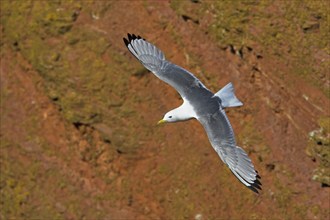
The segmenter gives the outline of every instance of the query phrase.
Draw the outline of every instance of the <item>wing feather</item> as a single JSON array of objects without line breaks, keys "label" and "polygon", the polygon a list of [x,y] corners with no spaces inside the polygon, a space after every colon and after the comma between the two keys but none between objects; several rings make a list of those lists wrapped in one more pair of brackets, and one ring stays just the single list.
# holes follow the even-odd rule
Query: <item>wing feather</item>
[{"label": "wing feather", "polygon": [[[199,90],[198,93],[202,90],[210,92],[193,74],[183,68],[172,63],[166,60],[163,52],[154,45],[143,39],[134,35],[128,34],[128,39],[123,39],[128,49],[146,68],[152,72],[159,78],[173,87],[177,90],[182,97],[188,97],[188,94],[191,94],[193,90]],[[194,92],[195,95],[198,92]]]},{"label": "wing feather", "polygon": [[210,100],[204,98],[207,97],[211,98],[214,94],[209,91],[193,74],[181,67],[171,63],[165,59],[164,53],[155,46],[139,36],[128,34],[128,39],[123,39],[129,51],[149,70],[154,73],[157,77],[170,85],[176,89],[182,97],[200,106],[207,105],[210,112],[204,112],[197,118],[204,127],[212,146],[218,154],[221,159],[230,169],[233,173],[241,182],[252,190],[258,193],[257,189],[261,189],[260,185],[259,176],[255,170],[253,165],[250,159],[244,150],[236,145],[233,130],[224,110],[218,107],[218,102],[207,102],[203,103],[203,100]]},{"label": "wing feather", "polygon": [[220,110],[211,115],[205,116],[198,118],[198,119],[205,129],[211,144],[222,160],[230,169],[235,176],[245,185],[255,192],[258,192],[257,189],[261,189],[260,185],[261,185],[260,181],[258,180],[259,176],[255,170],[251,160],[243,149],[237,146],[236,143],[233,130],[224,110],[222,109],[218,109]]}]

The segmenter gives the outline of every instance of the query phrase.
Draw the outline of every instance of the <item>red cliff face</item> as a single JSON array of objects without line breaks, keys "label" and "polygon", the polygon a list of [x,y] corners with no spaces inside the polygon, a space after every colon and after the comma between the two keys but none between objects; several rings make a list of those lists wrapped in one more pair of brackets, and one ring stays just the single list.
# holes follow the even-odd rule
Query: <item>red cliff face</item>
[{"label": "red cliff face", "polygon": [[[301,219],[309,218],[329,219],[329,106],[329,25],[327,18],[330,9],[321,1],[315,4],[304,0],[298,8],[294,0],[264,3],[181,1],[166,2],[146,1],[91,2],[1,1],[1,79],[0,218],[48,219],[53,218],[76,219]],[[176,91],[145,70],[128,52],[122,40],[127,32],[139,34],[159,47],[168,59],[192,72],[214,93],[229,82],[233,82],[237,96],[245,105],[227,110],[239,144],[251,157],[261,177],[263,191],[257,195],[245,188],[222,163],[210,145],[202,126],[197,121],[155,126],[165,113],[182,103]]]}]

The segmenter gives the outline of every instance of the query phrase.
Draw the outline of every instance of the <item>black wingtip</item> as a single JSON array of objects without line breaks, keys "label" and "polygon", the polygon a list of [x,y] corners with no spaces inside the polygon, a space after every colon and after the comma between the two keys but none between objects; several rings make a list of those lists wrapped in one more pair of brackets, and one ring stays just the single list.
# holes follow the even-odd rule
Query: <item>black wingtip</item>
[{"label": "black wingtip", "polygon": [[137,39],[141,39],[146,40],[143,38],[139,35],[136,36],[135,34],[128,34],[130,33],[127,34],[128,36],[129,41]]},{"label": "black wingtip", "polygon": [[248,186],[249,189],[258,194],[259,194],[259,191],[257,190],[262,190],[261,186],[262,186],[261,182],[260,181],[261,178],[258,174],[256,177],[256,181],[255,179],[254,183],[251,184],[251,186]]},{"label": "black wingtip", "polygon": [[[262,190],[261,185],[262,187],[262,185],[259,179],[261,179],[261,178],[258,173],[256,170],[257,176],[256,174],[256,178],[253,183],[252,182],[250,186],[246,186],[245,184],[245,186],[254,192],[258,194],[259,194],[259,191],[257,190]],[[243,180],[244,178],[238,173],[234,173],[231,169],[230,171],[235,175],[236,178],[242,182],[238,176],[240,176]],[[237,177],[236,174],[238,175]]]},{"label": "black wingtip", "polygon": [[146,40],[139,35],[137,36],[134,34],[127,33],[127,39],[125,38],[123,38],[124,42],[127,48],[129,43],[130,44],[131,41],[137,39],[141,39]]},{"label": "black wingtip", "polygon": [[134,34],[132,35],[129,33],[127,33],[127,38],[129,39],[123,38],[123,39],[126,46],[127,48],[128,46],[132,40],[136,39],[136,36]]},{"label": "black wingtip", "polygon": [[125,42],[126,47],[128,47],[128,45],[130,42],[125,38],[123,38],[124,44]]},{"label": "black wingtip", "polygon": [[127,33],[128,38],[129,43],[132,39],[132,35],[128,33],[128,35]]},{"label": "black wingtip", "polygon": [[[132,53],[135,57],[136,55],[137,54],[138,54],[134,47],[133,48],[132,44],[130,49],[129,46],[133,40],[137,39],[141,39],[146,40],[142,38],[139,35],[137,36],[134,34],[127,33],[127,38],[129,39],[123,38],[123,40],[127,48],[132,52],[131,50],[132,48],[135,52],[136,53]],[[139,58],[137,57],[136,57],[137,59]]]}]

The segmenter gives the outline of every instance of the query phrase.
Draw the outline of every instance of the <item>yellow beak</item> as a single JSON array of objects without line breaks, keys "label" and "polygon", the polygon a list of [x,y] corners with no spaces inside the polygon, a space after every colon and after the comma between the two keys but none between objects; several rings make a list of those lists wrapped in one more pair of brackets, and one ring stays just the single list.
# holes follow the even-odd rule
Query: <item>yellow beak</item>
[{"label": "yellow beak", "polygon": [[159,125],[167,122],[167,121],[163,119],[159,121],[158,121],[157,125]]}]

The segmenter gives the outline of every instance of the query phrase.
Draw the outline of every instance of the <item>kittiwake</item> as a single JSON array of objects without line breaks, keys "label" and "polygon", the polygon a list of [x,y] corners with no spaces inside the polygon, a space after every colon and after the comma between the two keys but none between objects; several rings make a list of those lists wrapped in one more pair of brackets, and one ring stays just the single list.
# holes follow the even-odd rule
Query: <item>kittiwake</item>
[{"label": "kittiwake", "polygon": [[232,127],[223,108],[242,106],[242,102],[237,99],[234,93],[234,88],[231,82],[215,94],[205,87],[201,81],[188,71],[166,60],[162,51],[152,44],[139,36],[128,34],[128,39],[123,38],[125,44],[130,52],[149,70],[157,77],[163,81],[174,87],[183,99],[183,105],[168,112],[158,124],[169,122],[174,122],[187,120],[195,118],[201,123],[205,130],[212,146],[222,160],[229,168],[232,172],[245,186],[258,193],[258,189],[261,189],[260,177],[246,152],[241,147],[237,146]]}]

